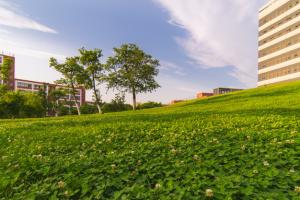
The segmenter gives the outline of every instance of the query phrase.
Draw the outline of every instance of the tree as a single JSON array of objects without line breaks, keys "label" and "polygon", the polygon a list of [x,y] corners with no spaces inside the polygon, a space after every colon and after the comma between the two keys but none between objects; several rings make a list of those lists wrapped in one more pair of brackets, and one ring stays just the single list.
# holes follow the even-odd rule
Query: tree
[{"label": "tree", "polygon": [[125,44],[118,48],[114,48],[115,55],[113,57],[109,57],[107,63],[107,68],[110,72],[107,79],[109,88],[115,88],[123,90],[124,92],[128,92],[132,94],[133,102],[133,110],[137,109],[136,108],[136,95],[139,93],[151,92],[160,86],[155,80],[155,78],[159,72],[158,68],[159,64],[159,61],[155,59],[150,55],[147,54],[143,51],[135,44]]},{"label": "tree", "polygon": [[36,94],[33,93],[9,91],[0,97],[0,117],[2,118],[6,118],[37,117],[43,117],[44,115],[44,109],[43,107],[41,98]]},{"label": "tree", "polygon": [[43,108],[44,108],[44,112],[46,116],[49,115],[49,110],[50,106],[49,105],[50,103],[48,99],[47,91],[47,87],[45,83],[44,83],[42,87],[39,89],[38,93],[37,93],[41,100]]},{"label": "tree", "polygon": [[0,81],[0,85],[1,84],[5,85],[9,79],[9,72],[10,72],[13,61],[9,58],[8,57],[4,57],[4,59],[2,65],[0,67],[1,68],[0,73],[1,77],[0,78],[1,83]]},{"label": "tree", "polygon": [[59,80],[56,81],[57,84],[61,84],[69,89],[70,93],[71,96],[75,103],[78,115],[82,114],[81,113],[79,104],[76,98],[76,90],[85,79],[86,81],[86,75],[83,68],[79,63],[79,58],[77,57],[68,57],[70,58],[66,58],[65,62],[60,64],[55,58],[50,58],[50,67],[52,67],[57,71],[61,73],[63,77]]},{"label": "tree", "polygon": [[79,58],[82,65],[84,65],[84,72],[85,72],[87,76],[87,80],[84,81],[84,86],[85,84],[86,89],[92,89],[95,100],[95,103],[100,114],[102,113],[101,108],[101,100],[100,91],[97,87],[104,79],[104,65],[101,64],[100,59],[103,55],[102,54],[102,50],[98,49],[91,50],[87,50],[84,48],[80,48],[82,49],[79,49],[80,54]]}]

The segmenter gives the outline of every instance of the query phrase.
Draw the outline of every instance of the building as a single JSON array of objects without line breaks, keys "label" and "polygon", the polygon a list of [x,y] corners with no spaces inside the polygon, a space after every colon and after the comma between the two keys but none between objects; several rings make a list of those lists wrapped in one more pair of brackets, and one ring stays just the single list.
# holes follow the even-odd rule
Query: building
[{"label": "building", "polygon": [[224,94],[234,92],[244,90],[242,89],[228,88],[217,88],[213,90],[213,94],[216,95]]},{"label": "building", "polygon": [[183,100],[173,100],[169,103],[172,104],[174,104],[179,103],[185,101]]},{"label": "building", "polygon": [[200,99],[209,97],[215,95],[212,93],[204,92],[201,92],[197,93],[197,99]]},{"label": "building", "polygon": [[0,71],[1,73],[3,69],[3,65],[8,59],[10,62],[10,69],[8,73],[8,80],[4,81],[2,76],[0,74],[0,84],[4,84],[9,88],[7,89],[13,90],[14,88],[15,71],[15,58],[12,56],[11,56],[0,54]]},{"label": "building", "polygon": [[[60,85],[47,83],[43,82],[39,82],[27,80],[19,79],[15,79],[15,86],[14,90],[17,91],[33,92],[37,93],[41,90],[44,90],[47,96],[51,91],[52,90],[61,88],[67,90],[69,89],[65,87]],[[80,88],[76,88],[76,92],[75,97],[80,106],[84,104],[85,102],[85,88],[83,87],[78,87]],[[69,94],[66,95],[66,96],[59,100],[63,102],[68,102],[75,106],[75,99]]]},{"label": "building", "polygon": [[258,86],[266,85],[281,82],[296,80],[300,79],[300,0],[271,0],[259,10],[259,36],[258,59]]}]

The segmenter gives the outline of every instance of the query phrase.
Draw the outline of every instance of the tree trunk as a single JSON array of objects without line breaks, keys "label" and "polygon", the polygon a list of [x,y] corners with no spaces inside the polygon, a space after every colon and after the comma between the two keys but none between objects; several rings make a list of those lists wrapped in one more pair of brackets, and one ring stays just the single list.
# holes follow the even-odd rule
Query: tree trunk
[{"label": "tree trunk", "polygon": [[95,97],[95,99],[96,103],[95,101],[99,114],[103,114],[102,113],[100,102],[100,98],[97,93],[96,85],[95,81],[95,77],[93,75],[93,89]]},{"label": "tree trunk", "polygon": [[133,110],[136,110],[136,92],[134,88],[133,88],[132,92],[133,96]]},{"label": "tree trunk", "polygon": [[76,90],[73,84],[72,85],[72,90],[71,95],[74,99],[76,107],[78,114],[79,115],[81,115],[80,107],[78,103],[75,95],[76,91]]},{"label": "tree trunk", "polygon": [[76,108],[79,116],[80,114],[81,116],[80,106],[76,99],[76,97],[74,94],[73,97],[75,101]]}]

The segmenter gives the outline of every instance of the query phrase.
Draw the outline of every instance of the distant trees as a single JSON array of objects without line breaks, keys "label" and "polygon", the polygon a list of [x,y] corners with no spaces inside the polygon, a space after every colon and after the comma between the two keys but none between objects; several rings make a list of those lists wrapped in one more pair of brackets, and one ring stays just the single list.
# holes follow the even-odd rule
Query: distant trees
[{"label": "distant trees", "polygon": [[137,45],[133,44],[125,44],[118,48],[114,48],[115,55],[108,58],[107,64],[107,68],[109,72],[107,80],[108,80],[108,88],[116,88],[121,90],[132,94],[133,104],[133,110],[137,109],[136,108],[136,96],[138,93],[151,92],[159,87],[159,84],[155,81],[155,77],[159,74],[158,65],[159,67],[159,61],[155,59],[150,55],[141,50]]},{"label": "distant trees", "polygon": [[92,89],[96,105],[99,113],[102,113],[101,104],[101,98],[99,86],[101,83],[105,83],[108,89],[115,89],[121,92],[127,92],[132,94],[133,104],[132,108],[135,110],[137,106],[137,94],[142,93],[151,92],[161,86],[155,81],[155,77],[160,73],[158,69],[159,61],[143,51],[136,44],[124,44],[118,48],[114,48],[114,55],[108,58],[106,64],[102,64],[100,60],[103,55],[101,49],[88,50],[84,48],[79,49],[79,56],[69,58],[68,57],[64,63],[59,64],[55,58],[50,58],[50,66],[55,69],[63,75],[63,79],[56,81],[71,89],[71,93],[73,96],[79,116],[80,114],[80,110],[79,105],[74,95],[76,88],[81,85],[84,85],[86,89]]},{"label": "distant trees", "polygon": [[[0,72],[0,118],[42,117],[47,116],[59,116],[69,114],[93,113],[112,112],[149,108],[162,106],[161,104],[153,102],[137,105],[137,100],[136,96],[140,93],[151,92],[161,86],[154,80],[158,73],[159,61],[153,58],[151,55],[147,54],[135,44],[125,44],[118,48],[114,48],[114,55],[108,58],[106,63],[101,64],[102,53],[102,49],[94,49],[90,50],[83,48],[79,49],[79,55],[67,58],[62,62],[58,62],[57,58],[50,58],[49,65],[61,74],[63,77],[55,82],[63,87],[53,88],[49,89],[46,85],[37,93],[9,91],[5,84],[8,80],[12,60],[8,58],[3,61]],[[80,105],[76,94],[81,86],[93,91],[95,105],[89,104]],[[107,103],[101,101],[100,88],[101,84],[106,85],[108,89],[116,89],[118,92],[113,100]],[[132,93],[133,105],[126,104],[125,99],[125,93]],[[72,95],[70,99],[68,95]],[[74,108],[75,103],[76,109]]]},{"label": "distant trees", "polygon": [[160,107],[164,106],[161,104],[163,103],[154,102],[150,101],[145,103],[139,104],[137,105],[137,109],[146,109]]}]

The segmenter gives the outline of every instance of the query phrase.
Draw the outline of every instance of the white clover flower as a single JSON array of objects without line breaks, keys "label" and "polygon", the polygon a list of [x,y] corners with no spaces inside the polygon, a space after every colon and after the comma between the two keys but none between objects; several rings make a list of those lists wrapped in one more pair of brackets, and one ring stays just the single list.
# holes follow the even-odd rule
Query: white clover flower
[{"label": "white clover flower", "polygon": [[193,158],[194,160],[198,160],[199,158],[199,156],[198,155],[194,155]]},{"label": "white clover flower", "polygon": [[137,164],[140,165],[141,165],[141,160],[138,160]]},{"label": "white clover flower", "polygon": [[258,170],[254,169],[256,170],[253,170],[254,175],[255,174],[258,174]]},{"label": "white clover flower", "polygon": [[295,170],[293,168],[288,171],[291,173],[295,173]]},{"label": "white clover flower", "polygon": [[267,167],[268,166],[270,165],[268,161],[264,161],[263,164],[263,165]]},{"label": "white clover flower", "polygon": [[286,140],[286,143],[289,144],[294,144],[295,142],[295,140]]},{"label": "white clover flower", "polygon": [[295,186],[294,192],[295,191],[296,193],[300,193],[300,186]]},{"label": "white clover flower", "polygon": [[111,167],[112,169],[116,169],[117,166],[114,164],[112,164]]},{"label": "white clover flower", "polygon": [[58,184],[59,189],[60,188],[64,188],[65,186],[65,182],[63,181],[59,181]]},{"label": "white clover flower", "polygon": [[175,154],[177,153],[177,150],[173,148],[171,151],[174,155]]},{"label": "white clover flower", "polygon": [[64,194],[66,196],[70,195],[69,194],[68,191],[65,191]]},{"label": "white clover flower", "polygon": [[162,186],[158,183],[155,184],[155,189],[160,189],[161,187]]},{"label": "white clover flower", "polygon": [[243,144],[241,147],[241,151],[242,149],[244,151],[246,148],[245,144],[244,146]]},{"label": "white clover flower", "polygon": [[84,155],[82,154],[79,155],[80,158],[84,158]]},{"label": "white clover flower", "polygon": [[213,197],[214,193],[213,195],[213,190],[211,189],[206,189],[205,194],[206,197]]}]

